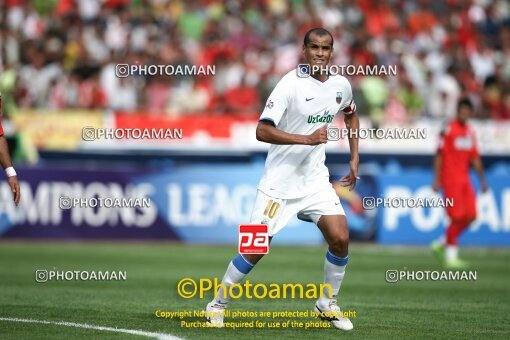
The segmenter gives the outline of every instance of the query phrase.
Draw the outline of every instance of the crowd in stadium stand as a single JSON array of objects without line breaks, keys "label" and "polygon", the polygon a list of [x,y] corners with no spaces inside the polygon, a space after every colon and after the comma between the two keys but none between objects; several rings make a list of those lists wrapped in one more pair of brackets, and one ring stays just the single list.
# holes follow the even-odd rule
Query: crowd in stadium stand
[{"label": "crowd in stadium stand", "polygon": [[[341,65],[397,65],[397,76],[350,76],[359,113],[370,117],[374,123],[386,120],[403,124],[422,117],[452,118],[455,114],[457,98],[467,95],[475,104],[477,118],[510,119],[510,3],[506,0],[385,0],[261,0],[243,1],[221,0],[34,0],[5,0],[0,11],[0,87],[9,112],[17,108],[92,108],[144,112],[148,114],[184,115],[200,113],[241,115],[260,113],[270,92],[281,77],[300,62],[303,35],[311,28],[320,26],[332,31],[335,41],[333,63]],[[121,78],[115,77],[115,64],[215,65],[215,76],[136,76]]]}]

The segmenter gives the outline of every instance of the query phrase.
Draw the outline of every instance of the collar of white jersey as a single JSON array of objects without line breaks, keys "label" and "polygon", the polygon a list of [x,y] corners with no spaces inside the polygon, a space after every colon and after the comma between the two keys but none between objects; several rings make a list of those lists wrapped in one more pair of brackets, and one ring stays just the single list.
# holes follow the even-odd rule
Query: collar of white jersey
[{"label": "collar of white jersey", "polygon": [[335,75],[330,73],[328,74],[328,78],[323,82],[317,79],[310,75],[309,77],[305,78],[306,79],[310,79],[314,82],[319,83],[317,84],[323,85],[327,84]]}]

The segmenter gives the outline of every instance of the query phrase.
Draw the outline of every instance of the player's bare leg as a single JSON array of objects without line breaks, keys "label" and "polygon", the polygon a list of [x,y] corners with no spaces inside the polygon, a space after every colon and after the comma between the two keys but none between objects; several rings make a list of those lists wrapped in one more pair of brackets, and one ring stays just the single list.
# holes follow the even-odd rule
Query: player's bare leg
[{"label": "player's bare leg", "polygon": [[318,222],[318,226],[322,233],[325,239],[329,246],[329,250],[335,255],[340,257],[344,257],[348,256],[348,251],[349,235],[346,218],[344,215],[325,215],[320,218]]},{"label": "player's bare leg", "polygon": [[348,261],[348,250],[349,236],[346,218],[344,215],[322,215],[317,224],[329,246],[324,265],[324,285],[330,285],[331,289],[327,286],[325,286],[321,296],[317,301],[315,307],[315,311],[322,314],[322,319],[330,321],[334,327],[344,330],[351,330],[353,326],[350,320],[342,315],[341,311],[337,304],[337,296],[345,273],[345,269]]},{"label": "player's bare leg", "polygon": [[[207,321],[211,326],[221,328],[223,325],[224,314],[229,302],[230,298],[228,294],[229,287],[236,283],[242,282],[247,275],[259,261],[263,258],[265,254],[245,254],[243,255],[239,254],[231,261],[222,279],[220,288],[215,293],[215,297],[206,307],[207,317]],[[270,244],[272,237],[268,239]]]},{"label": "player's bare leg", "polygon": [[246,254],[244,255],[243,255],[246,260],[255,265],[256,264],[260,261],[265,254]]}]

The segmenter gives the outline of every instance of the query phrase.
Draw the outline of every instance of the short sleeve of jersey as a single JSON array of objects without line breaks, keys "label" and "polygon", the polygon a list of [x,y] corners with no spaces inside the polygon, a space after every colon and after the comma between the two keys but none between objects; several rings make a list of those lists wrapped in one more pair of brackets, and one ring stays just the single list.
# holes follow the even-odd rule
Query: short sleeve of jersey
[{"label": "short sleeve of jersey", "polygon": [[444,124],[441,129],[438,142],[437,151],[443,151],[448,140],[451,129],[451,128],[450,124]]},{"label": "short sleeve of jersey", "polygon": [[269,97],[267,101],[263,112],[259,120],[262,121],[266,120],[273,122],[275,126],[277,126],[288,107],[290,100],[292,88],[292,84],[288,80],[286,77],[283,77],[273,90]]},{"label": "short sleeve of jersey", "polygon": [[340,110],[346,115],[350,115],[356,112],[356,105],[353,98],[352,90],[351,86],[349,82],[346,82],[345,91],[345,95],[346,97],[343,105]]}]

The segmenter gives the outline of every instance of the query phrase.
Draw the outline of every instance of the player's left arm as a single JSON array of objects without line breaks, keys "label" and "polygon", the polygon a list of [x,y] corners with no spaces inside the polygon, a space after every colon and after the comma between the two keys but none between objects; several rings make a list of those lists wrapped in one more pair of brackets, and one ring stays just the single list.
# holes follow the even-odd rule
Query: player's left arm
[{"label": "player's left arm", "polygon": [[482,186],[482,191],[485,192],[488,190],[488,185],[484,174],[484,170],[482,161],[480,156],[476,156],[470,160],[473,167],[477,173],[480,179]]},{"label": "player's left arm", "polygon": [[12,166],[11,159],[9,155],[9,148],[7,144],[7,141],[4,136],[4,129],[2,125],[2,97],[0,94],[0,164],[5,171],[7,175],[7,181],[11,187],[14,203],[18,206],[20,198],[20,193],[18,179],[16,172]]},{"label": "player's left arm", "polygon": [[[7,170],[8,183],[13,193],[13,199],[15,204],[18,205],[20,200],[20,189],[17,177],[11,162],[9,154],[7,141],[3,135],[3,131],[1,123],[1,115],[0,118],[0,166],[5,170]],[[1,103],[0,105],[0,113],[1,111]]]},{"label": "player's left arm", "polygon": [[471,164],[477,173],[480,179],[482,186],[482,191],[485,192],[488,190],[488,185],[485,177],[483,165],[478,149],[475,135],[473,132],[471,135],[473,145],[471,152]]},{"label": "player's left arm", "polygon": [[359,159],[358,146],[358,142],[359,118],[356,112],[353,112],[349,114],[345,114],[344,120],[346,127],[349,131],[348,135],[349,147],[350,147],[351,159],[349,163],[350,167],[350,171],[349,174],[340,179],[341,185],[345,187],[349,186],[349,191],[352,191],[355,187],[357,179],[359,179],[358,174]]}]

